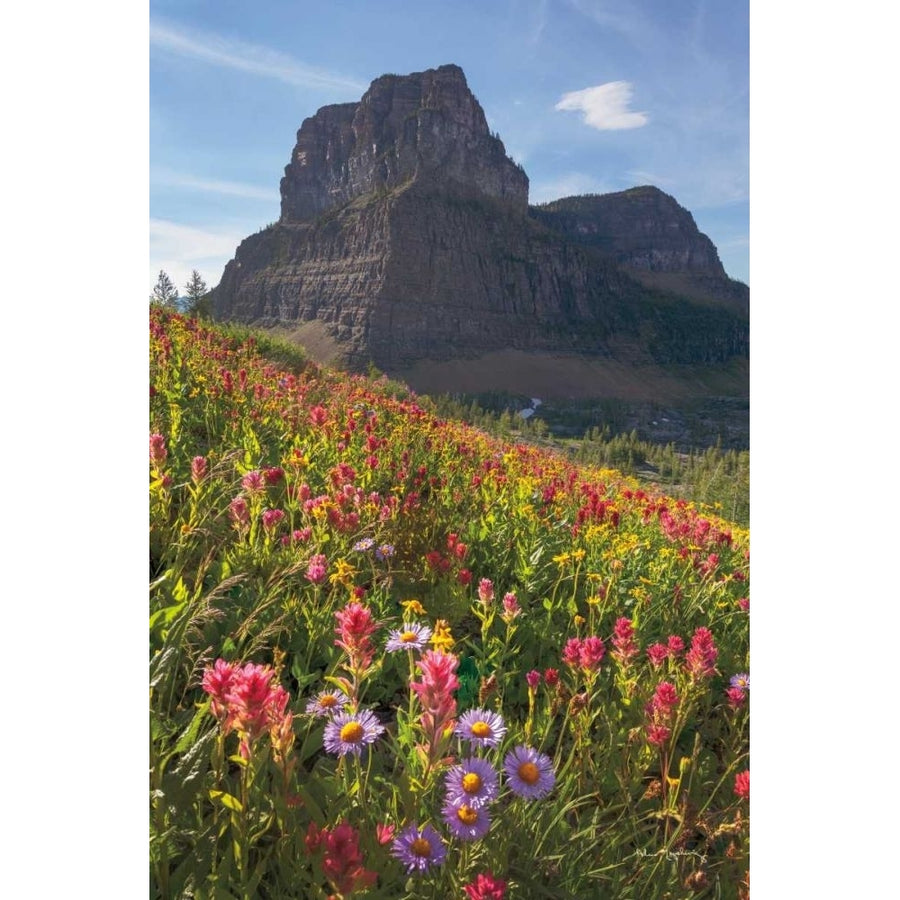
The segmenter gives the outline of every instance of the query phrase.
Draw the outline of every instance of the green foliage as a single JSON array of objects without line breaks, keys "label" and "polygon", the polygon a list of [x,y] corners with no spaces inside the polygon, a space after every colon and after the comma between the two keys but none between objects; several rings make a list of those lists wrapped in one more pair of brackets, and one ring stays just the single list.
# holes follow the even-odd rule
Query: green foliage
[{"label": "green foliage", "polygon": [[581,439],[555,438],[551,426],[546,423],[544,407],[528,419],[522,419],[511,411],[527,407],[528,398],[499,393],[478,395],[470,400],[459,395],[440,395],[430,400],[430,406],[439,415],[466,422],[499,437],[511,437],[564,452],[579,463],[610,467],[637,478],[646,485],[663,488],[668,494],[706,505],[730,520],[748,526],[750,513],[749,485],[750,451],[724,450],[719,446],[679,450],[671,443],[662,445],[641,439],[635,429],[626,432],[621,430],[625,407],[613,401],[598,401],[596,413],[609,423],[587,429]]},{"label": "green foliage", "polygon": [[[263,333],[218,328],[156,308],[151,311],[149,676],[151,737],[149,816],[151,897],[458,898],[475,876],[489,871],[509,882],[508,900],[548,897],[743,898],[749,839],[746,801],[735,790],[735,776],[748,769],[748,709],[725,703],[729,675],[749,670],[747,532],[675,499],[640,489],[636,480],[521,442],[502,441],[458,422],[437,418],[394,383],[323,371]],[[388,635],[414,621],[435,631],[431,643],[453,657],[460,683],[449,699],[453,719],[476,707],[502,715],[507,733],[500,745],[472,749],[443,727],[432,732],[412,680],[422,680],[421,653],[385,650]],[[491,829],[482,840],[450,838],[442,814],[450,755],[479,755],[498,772],[499,796],[490,803]],[[318,692],[337,687],[351,698],[350,711],[372,711],[382,729],[360,756],[326,751],[326,720],[305,711]],[[447,847],[446,863],[423,875],[405,872],[380,828],[404,829],[414,823],[434,825]],[[233,672],[250,665],[285,704],[256,728],[246,711],[249,694],[202,685],[217,662]],[[511,749],[524,745],[547,757],[555,781],[544,797],[519,797],[502,765]],[[679,649],[653,664],[646,649],[675,635],[692,647],[708,628],[716,651],[703,672]],[[659,743],[648,740],[648,707],[663,680],[678,693]],[[626,435],[611,452],[649,461],[636,436]],[[592,662],[570,648],[590,638],[604,643]],[[704,468],[710,486],[723,479],[711,452]],[[634,653],[623,642],[623,619],[633,633]],[[525,675],[558,671],[529,685]],[[584,443],[611,443],[600,431]],[[498,428],[522,427],[498,415]],[[354,601],[363,612],[347,626]],[[340,827],[344,843],[328,844]]]},{"label": "green foliage", "polygon": [[167,274],[161,269],[157,281],[151,296],[151,302],[157,303],[165,307],[175,308],[178,297],[177,289]]}]

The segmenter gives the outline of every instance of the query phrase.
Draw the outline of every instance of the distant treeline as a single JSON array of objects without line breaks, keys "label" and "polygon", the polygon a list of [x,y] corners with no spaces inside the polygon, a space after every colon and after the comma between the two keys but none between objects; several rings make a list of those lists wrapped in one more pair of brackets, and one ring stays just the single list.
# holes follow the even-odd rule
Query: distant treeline
[{"label": "distant treeline", "polygon": [[676,450],[673,444],[660,445],[639,439],[636,430],[614,433],[609,425],[589,428],[581,439],[554,437],[546,422],[537,415],[527,419],[508,409],[498,412],[484,409],[477,400],[442,395],[431,399],[435,412],[445,418],[459,419],[500,437],[526,441],[554,447],[579,462],[617,469],[648,484],[658,485],[665,493],[714,507],[721,516],[745,526],[749,526],[749,451],[724,450],[718,446],[684,452]]}]

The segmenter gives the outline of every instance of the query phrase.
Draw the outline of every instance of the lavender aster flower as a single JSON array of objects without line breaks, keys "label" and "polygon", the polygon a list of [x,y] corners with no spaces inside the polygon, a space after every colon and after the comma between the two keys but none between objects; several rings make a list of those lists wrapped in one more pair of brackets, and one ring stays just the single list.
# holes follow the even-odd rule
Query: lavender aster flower
[{"label": "lavender aster flower", "polygon": [[375,554],[376,558],[381,561],[394,555],[395,549],[393,545],[387,544],[382,544],[376,549]]},{"label": "lavender aster flower", "polygon": [[504,761],[504,767],[510,788],[515,794],[529,800],[542,798],[551,791],[555,783],[555,776],[551,759],[532,748],[520,744],[507,754]]},{"label": "lavender aster flower", "polygon": [[465,804],[474,809],[479,809],[495,799],[498,793],[498,776],[492,765],[486,760],[478,758],[468,758],[449,770],[445,777],[445,783],[448,801],[458,805]]},{"label": "lavender aster flower", "polygon": [[442,810],[444,820],[454,837],[464,840],[477,840],[483,837],[488,831],[490,827],[490,819],[486,806],[476,808],[466,803],[454,803],[448,798],[445,802]]},{"label": "lavender aster flower", "polygon": [[331,716],[341,711],[349,702],[349,698],[341,691],[337,689],[327,689],[320,692],[308,702],[305,710],[307,714],[319,717]]},{"label": "lavender aster flower", "polygon": [[446,848],[440,836],[432,826],[426,825],[421,831],[416,824],[411,824],[400,833],[393,841],[391,853],[405,865],[409,873],[416,871],[423,873],[433,866],[442,864],[446,856]]},{"label": "lavender aster flower", "polygon": [[737,688],[741,690],[749,690],[749,674],[745,673],[740,673],[730,677],[730,686],[733,688]]},{"label": "lavender aster flower", "polygon": [[357,552],[364,552],[370,549],[374,546],[375,542],[374,538],[369,537],[360,540],[354,545],[352,549]]},{"label": "lavender aster flower", "polygon": [[401,650],[422,650],[432,635],[432,629],[426,625],[414,624],[404,624],[402,629],[391,630],[385,649],[389,652],[393,652]]},{"label": "lavender aster flower", "polygon": [[507,730],[502,718],[499,714],[481,709],[469,710],[461,716],[454,732],[477,746],[497,747]]},{"label": "lavender aster flower", "polygon": [[357,713],[338,712],[326,726],[323,739],[324,747],[327,752],[341,756],[351,752],[359,756],[364,745],[373,743],[385,729],[371,711],[362,710]]}]

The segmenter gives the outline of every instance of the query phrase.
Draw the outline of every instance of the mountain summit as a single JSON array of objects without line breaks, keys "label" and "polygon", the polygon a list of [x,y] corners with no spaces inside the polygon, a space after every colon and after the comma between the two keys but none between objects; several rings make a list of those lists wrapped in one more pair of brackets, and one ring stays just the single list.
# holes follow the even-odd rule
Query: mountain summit
[{"label": "mountain summit", "polygon": [[359,102],[324,107],[302,124],[291,159],[281,183],[281,222],[310,222],[323,213],[366,194],[398,188],[412,181],[431,178],[468,187],[484,195],[508,201],[523,214],[527,209],[528,177],[506,154],[502,141],[490,134],[483,110],[468,87],[464,73],[457,65],[449,65],[406,76],[386,75],[375,80]]},{"label": "mountain summit", "polygon": [[564,353],[622,361],[625,365],[720,364],[748,356],[748,287],[727,278],[711,240],[699,232],[690,213],[657,188],[646,186],[614,194],[567,198],[537,207],[528,207],[528,175],[506,155],[502,140],[490,133],[484,113],[458,65],[403,76],[385,75],[374,81],[359,102],[327,106],[303,122],[281,185],[281,220],[242,242],[212,296],[216,318],[290,326],[315,354],[361,368],[371,363],[398,376],[419,363],[475,358],[502,351],[549,355]]}]

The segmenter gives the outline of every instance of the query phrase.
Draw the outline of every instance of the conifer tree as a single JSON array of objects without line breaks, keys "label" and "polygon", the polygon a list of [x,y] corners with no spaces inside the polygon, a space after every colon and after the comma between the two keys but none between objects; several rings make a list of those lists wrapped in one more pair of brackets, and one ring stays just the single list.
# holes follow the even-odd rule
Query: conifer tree
[{"label": "conifer tree", "polygon": [[209,312],[209,300],[204,301],[204,296],[209,292],[206,283],[197,270],[193,270],[190,280],[185,285],[188,300],[187,311],[189,314],[202,317],[208,316]]},{"label": "conifer tree", "polygon": [[173,283],[165,271],[160,270],[158,280],[153,290],[151,297],[151,301],[170,307],[175,308],[178,295],[177,291]]}]

